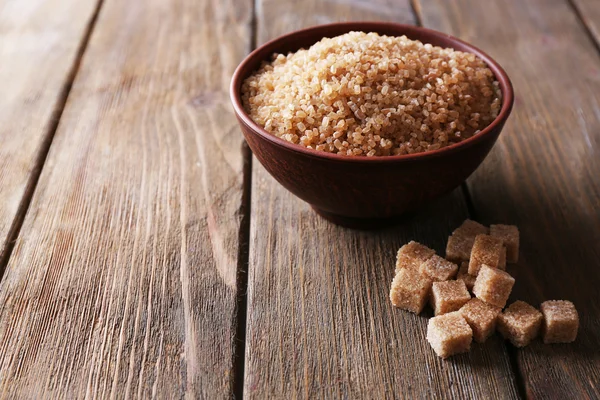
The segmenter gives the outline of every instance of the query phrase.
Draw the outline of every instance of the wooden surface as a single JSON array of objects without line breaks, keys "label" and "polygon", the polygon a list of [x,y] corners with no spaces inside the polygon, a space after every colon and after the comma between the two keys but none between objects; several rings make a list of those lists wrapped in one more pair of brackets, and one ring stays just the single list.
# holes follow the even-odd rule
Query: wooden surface
[{"label": "wooden surface", "polygon": [[423,25],[454,34],[487,50],[505,68],[514,83],[516,99],[514,111],[492,154],[468,182],[476,216],[484,223],[502,221],[517,224],[521,231],[521,256],[518,265],[509,270],[517,279],[512,299],[523,299],[537,306],[546,299],[568,299],[573,301],[580,312],[582,326],[575,344],[546,346],[539,343],[515,352],[527,395],[533,398],[570,398],[598,398],[600,394],[600,293],[597,288],[600,278],[600,165],[600,57],[593,43],[567,2],[555,0],[506,1],[498,3],[463,0],[450,5],[445,0],[421,0]]},{"label": "wooden surface", "polygon": [[303,0],[301,6],[289,0],[256,0],[256,8],[257,24],[256,29],[259,42],[263,42],[285,33],[304,28],[308,26],[331,23],[338,21],[357,20],[386,20],[401,23],[414,24],[415,19],[409,0]]},{"label": "wooden surface", "polygon": [[18,214],[24,214],[27,208],[20,206],[34,184],[31,180],[31,174],[44,163],[40,158],[45,152],[52,135],[53,122],[58,116],[74,66],[77,60],[77,53],[98,0],[0,0],[0,85],[2,92],[0,101],[0,276],[6,254],[7,239],[15,234],[13,223]]},{"label": "wooden surface", "polygon": [[[396,250],[411,239],[422,241],[443,253],[448,234],[468,216],[460,189],[421,213],[401,227],[383,232],[359,232],[338,227],[322,220],[308,206],[277,184],[255,159],[253,166],[252,206],[248,290],[248,319],[244,392],[246,397],[258,399],[286,394],[293,398],[479,398],[490,395],[499,398],[515,398],[517,391],[505,347],[497,337],[484,346],[476,346],[473,352],[446,363],[436,357],[425,339],[427,319],[394,309],[389,300],[389,285],[393,278]],[[278,7],[258,6],[257,25],[259,43],[294,29],[315,23],[315,15],[323,22],[353,19],[368,19],[364,13],[373,10],[385,10],[376,17],[398,22],[415,23],[409,2],[397,2],[396,6],[361,3],[362,8],[351,2],[308,3],[298,15],[294,1],[278,1]],[[291,22],[272,24],[274,20]],[[448,214],[445,209],[450,208],[455,212]]]},{"label": "wooden surface", "polygon": [[600,3],[596,0],[570,0],[574,9],[578,16],[583,22],[587,30],[594,38],[600,52]]},{"label": "wooden surface", "polygon": [[[0,248],[8,236],[19,236],[13,250],[6,246],[0,262],[9,261],[0,285],[0,398],[337,398],[600,398],[600,296],[595,288],[600,280],[600,153],[600,57],[599,48],[600,4],[592,0],[477,1],[473,0],[356,0],[225,0],[70,1],[0,0],[0,118]],[[254,44],[308,25],[356,19],[417,23],[453,34],[481,47],[505,67],[516,89],[515,110],[492,153],[464,187],[408,217],[401,226],[381,231],[362,232],[340,228],[317,217],[310,207],[279,186],[245,148],[226,93],[233,69]],[[519,351],[495,336],[469,353],[442,362],[424,340],[428,314],[418,317],[392,308],[388,298],[397,247],[414,238],[442,252],[449,232],[469,216],[486,223],[516,223],[521,229],[522,240],[520,264],[508,269],[517,278],[513,300],[571,299],[581,312],[581,331],[575,344],[545,346],[538,343]]]},{"label": "wooden surface", "polygon": [[233,69],[249,49],[251,4],[216,1],[105,1],[72,89],[34,197],[0,288],[0,396],[31,398],[49,397],[146,398],[227,398],[231,397],[233,349],[237,321],[235,307],[239,228],[244,206],[242,199],[242,140],[228,103],[227,88]]},{"label": "wooden surface", "polygon": [[[497,336],[482,346],[474,345],[472,352],[445,362],[436,357],[425,339],[428,314],[417,316],[394,309],[389,300],[389,284],[393,278],[396,250],[410,239],[421,241],[442,252],[448,233],[466,217],[466,207],[458,190],[414,216],[401,227],[379,232],[360,232],[337,227],[317,217],[309,207],[274,182],[262,167],[254,163],[248,296],[248,320],[245,389],[245,397],[258,399],[285,395],[291,398],[440,398],[516,398],[517,392],[504,346]],[[450,206],[454,212],[449,215],[445,210]]]}]

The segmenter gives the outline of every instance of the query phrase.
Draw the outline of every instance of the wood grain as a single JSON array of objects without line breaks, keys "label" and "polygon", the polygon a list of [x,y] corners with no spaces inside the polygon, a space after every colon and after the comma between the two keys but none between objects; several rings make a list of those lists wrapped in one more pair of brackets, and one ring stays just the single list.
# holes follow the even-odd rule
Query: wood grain
[{"label": "wood grain", "polygon": [[72,72],[78,56],[77,52],[96,7],[97,0],[50,0],[0,0],[0,85],[2,92],[0,99],[0,183],[0,264],[7,249],[7,240],[16,216],[20,212],[20,207],[29,188],[31,175],[40,173],[35,170],[42,152],[46,152],[53,133],[52,129],[63,102],[65,89],[72,79]]},{"label": "wood grain", "polygon": [[578,15],[586,26],[589,31],[594,38],[598,46],[600,46],[600,2],[593,0],[570,0],[572,3]]},{"label": "wood grain", "polygon": [[[494,338],[483,346],[475,345],[472,352],[444,362],[436,357],[425,339],[427,316],[417,316],[394,309],[388,298],[390,283],[393,277],[396,250],[412,238],[443,251],[448,234],[468,215],[460,189],[419,213],[399,227],[379,232],[360,232],[337,227],[319,218],[308,206],[277,184],[256,160],[253,164],[252,205],[249,271],[245,395],[249,398],[468,398],[516,398],[517,393],[507,354],[499,338]],[[353,19],[384,19],[402,22],[414,22],[408,2],[306,2],[301,9],[292,1],[279,1],[276,6],[270,2],[259,2],[257,19],[260,42],[293,29],[320,22]]]},{"label": "wood grain", "polygon": [[226,93],[231,73],[250,46],[251,2],[214,0],[128,1],[106,0],[71,92],[31,206],[0,288],[0,396],[23,398],[229,398],[232,394],[232,365],[236,323],[236,296],[240,222],[245,205],[242,198],[242,141]]},{"label": "wood grain", "polygon": [[414,24],[415,20],[408,0],[397,1],[393,0],[305,0],[301,3],[295,3],[290,0],[257,0],[257,37],[263,42],[292,31],[315,25],[331,23],[339,21],[357,20],[386,20],[401,23]]},{"label": "wood grain", "polygon": [[493,153],[468,182],[477,216],[485,223],[497,221],[517,224],[521,231],[521,257],[517,267],[511,270],[517,281],[512,299],[523,299],[537,306],[546,299],[568,299],[574,302],[580,313],[581,327],[577,342],[567,345],[544,345],[537,343],[522,350],[515,350],[527,393],[531,398],[598,398],[600,391],[600,294],[598,290],[600,257],[600,181],[600,56],[567,1],[547,0],[482,2],[463,0],[451,3],[441,0],[421,0],[423,24],[456,35],[486,50],[505,67],[514,84],[516,95],[514,111]]}]

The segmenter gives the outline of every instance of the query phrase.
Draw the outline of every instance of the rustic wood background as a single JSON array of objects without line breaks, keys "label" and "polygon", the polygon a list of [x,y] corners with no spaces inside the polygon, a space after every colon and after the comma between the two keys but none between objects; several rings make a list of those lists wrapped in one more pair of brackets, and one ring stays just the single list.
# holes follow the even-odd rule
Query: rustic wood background
[{"label": "rustic wood background", "polygon": [[[0,0],[0,272],[0,398],[207,398],[600,398],[600,123],[600,2],[593,0],[413,0],[79,0]],[[253,158],[243,142],[226,91],[234,68],[252,48],[276,36],[306,26],[342,20],[385,20],[424,26],[448,32],[481,47],[500,62],[512,78],[516,93],[515,109],[491,155],[465,185],[421,211],[403,225],[374,233],[339,228],[319,218],[302,202],[278,185]],[[522,231],[521,261],[509,271],[518,279],[512,297],[538,304],[545,299],[572,299],[581,313],[581,331],[575,344],[547,346],[537,343],[519,351],[496,336],[464,355],[441,362],[424,339],[427,319],[394,310],[387,297],[397,248],[410,239],[419,240],[442,252],[447,235],[467,216],[485,223],[516,223]]]}]

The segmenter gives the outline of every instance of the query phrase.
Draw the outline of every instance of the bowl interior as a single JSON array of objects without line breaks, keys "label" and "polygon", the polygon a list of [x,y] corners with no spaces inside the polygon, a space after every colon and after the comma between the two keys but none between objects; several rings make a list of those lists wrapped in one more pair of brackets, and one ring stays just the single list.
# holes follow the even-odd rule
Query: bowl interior
[{"label": "bowl interior", "polygon": [[[475,143],[505,121],[510,113],[513,102],[513,92],[511,82],[502,67],[489,56],[479,49],[450,35],[417,26],[380,22],[347,22],[316,26],[282,36],[264,44],[252,52],[237,68],[232,79],[230,91],[231,100],[238,118],[254,132],[265,139],[278,145],[311,157],[317,157],[346,162],[371,162],[375,163],[399,160],[407,161],[413,159],[435,157]],[[253,121],[244,110],[241,99],[241,87],[244,80],[251,74],[258,69],[263,61],[269,60],[273,53],[286,53],[309,47],[313,44],[325,37],[334,37],[351,31],[376,32],[383,35],[399,36],[404,35],[413,40],[417,40],[437,46],[446,47],[475,54],[485,62],[494,74],[499,83],[502,96],[502,106],[498,117],[478,134],[462,141],[433,151],[413,154],[381,157],[349,156],[315,151],[286,141],[269,133]]]}]

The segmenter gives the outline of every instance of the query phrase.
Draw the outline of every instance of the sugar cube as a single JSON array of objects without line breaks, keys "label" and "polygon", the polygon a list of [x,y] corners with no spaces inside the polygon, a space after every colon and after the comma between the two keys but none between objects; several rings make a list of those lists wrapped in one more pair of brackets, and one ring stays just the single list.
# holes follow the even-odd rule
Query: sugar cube
[{"label": "sugar cube", "polygon": [[422,263],[434,255],[435,251],[421,244],[411,240],[408,244],[406,244],[400,248],[397,254],[396,273],[403,268],[408,268],[417,271]]},{"label": "sugar cube", "polygon": [[466,219],[460,227],[453,231],[452,235],[448,239],[446,251],[446,258],[451,261],[455,262],[462,261],[468,261],[470,257],[472,247],[476,236],[480,234],[486,234],[489,232],[488,228],[474,221]]},{"label": "sugar cube", "polygon": [[459,234],[463,236],[468,236],[475,237],[480,234],[485,234],[489,233],[489,229],[485,226],[473,220],[467,219],[461,225],[461,226],[454,230],[451,234]]},{"label": "sugar cube", "polygon": [[432,283],[430,279],[422,275],[417,271],[407,268],[403,268],[398,272],[393,280],[390,291],[390,298],[393,305],[399,308],[407,310],[419,314],[427,302]]},{"label": "sugar cube", "polygon": [[497,238],[501,240],[506,249],[506,257],[507,261],[511,263],[515,263],[518,261],[519,249],[519,231],[517,227],[513,225],[506,225],[498,224],[496,225],[491,225],[490,230],[490,235]]},{"label": "sugar cube", "polygon": [[427,339],[431,346],[439,357],[446,358],[452,355],[469,351],[472,340],[472,331],[469,325],[458,311],[445,314],[431,318],[428,323],[427,334]]},{"label": "sugar cube", "polygon": [[523,301],[516,301],[509,306],[505,311],[498,316],[498,330],[505,338],[510,340],[516,347],[523,347],[529,344],[539,333],[543,319],[542,313],[530,305]]},{"label": "sugar cube", "polygon": [[514,278],[504,271],[500,270],[496,268],[492,268],[484,264],[481,268],[475,282],[473,289],[474,295],[478,298],[489,304],[502,308],[505,306],[512,289],[515,282]]},{"label": "sugar cube", "polygon": [[492,335],[496,327],[496,323],[498,315],[501,311],[500,308],[486,303],[477,298],[473,298],[462,307],[459,311],[463,316],[472,329],[475,341],[482,343],[490,336]]},{"label": "sugar cube", "polygon": [[472,298],[468,291],[464,282],[455,280],[451,281],[433,282],[430,302],[436,316],[458,310]]},{"label": "sugar cube", "polygon": [[474,284],[475,283],[476,277],[468,274],[468,261],[463,261],[457,275],[457,280],[461,280],[465,283],[468,290],[472,292]]},{"label": "sugar cube", "polygon": [[426,275],[434,281],[445,281],[450,279],[454,277],[458,269],[457,265],[437,255],[434,255],[426,261],[422,263],[419,270],[421,274]]},{"label": "sugar cube", "polygon": [[567,343],[572,342],[576,339],[579,323],[579,319],[577,311],[572,302],[563,300],[550,300],[542,303],[540,308],[544,318],[542,329],[542,337],[544,343]]},{"label": "sugar cube", "polygon": [[503,246],[500,252],[500,258],[498,264],[498,268],[504,270],[506,270],[507,255],[507,251],[506,247]]},{"label": "sugar cube", "polygon": [[505,265],[505,252],[503,258],[503,252],[506,251],[500,239],[487,235],[477,235],[472,248],[468,271],[469,274],[474,276],[478,275],[481,265],[485,264],[491,267],[504,269]]}]

